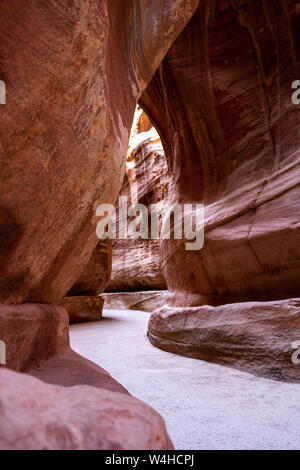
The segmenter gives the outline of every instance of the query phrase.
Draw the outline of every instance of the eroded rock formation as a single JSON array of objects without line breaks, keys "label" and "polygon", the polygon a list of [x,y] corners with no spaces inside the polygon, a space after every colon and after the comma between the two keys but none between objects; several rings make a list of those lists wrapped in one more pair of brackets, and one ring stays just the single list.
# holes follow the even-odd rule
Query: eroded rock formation
[{"label": "eroded rock formation", "polygon": [[163,450],[172,449],[172,445],[165,429],[164,421],[152,408],[124,393],[113,393],[105,390],[87,386],[79,386],[68,388],[46,384],[41,381],[29,376],[24,376],[7,370],[0,373],[0,387],[2,391],[0,398],[0,434],[1,450],[54,450],[58,449],[65,450]]},{"label": "eroded rock formation", "polygon": [[[171,449],[172,445],[166,431],[162,418],[152,409],[132,396],[102,368],[74,352],[70,347],[69,336],[69,321],[67,313],[62,307],[39,304],[26,304],[18,306],[0,305],[1,338],[5,341],[7,353],[7,368],[20,372],[26,372],[26,375],[6,370],[0,365],[0,439],[1,449]],[[143,432],[136,431],[143,427]]]},{"label": "eroded rock formation", "polygon": [[68,312],[70,320],[70,324],[92,321],[97,321],[101,319],[102,315],[103,301],[99,298],[99,294],[103,292],[111,276],[112,256],[111,242],[108,238],[107,240],[98,242],[86,267],[80,278],[70,290],[67,297],[64,298],[61,304]]},{"label": "eroded rock formation", "polygon": [[192,15],[199,0],[124,0],[120,1],[94,0],[68,2],[32,0],[30,7],[21,0],[5,1],[0,4],[0,33],[1,55],[0,79],[6,83],[6,105],[1,107],[0,150],[2,156],[0,169],[1,181],[0,208],[1,212],[0,275],[0,301],[4,303],[40,302],[57,303],[65,296],[79,278],[88,262],[97,243],[96,231],[96,207],[102,203],[114,203],[123,180],[129,135],[138,95],[146,86],[170,46]]},{"label": "eroded rock formation", "polygon": [[[168,49],[194,13],[199,0],[93,0],[65,2],[32,0],[29,5],[21,0],[0,2],[0,79],[6,84],[6,105],[1,106],[0,149],[1,154],[0,233],[0,301],[4,304],[20,304],[26,302],[59,303],[79,279],[90,259],[98,241],[96,234],[96,207],[102,203],[114,203],[123,180],[129,134],[137,99],[149,82]],[[150,419],[159,423],[145,432],[144,419],[132,420],[132,415],[140,409],[146,417],[149,413],[139,401],[132,399],[132,413],[128,412],[127,396],[122,406],[122,398],[83,389],[76,392],[47,385],[28,377],[0,370],[1,404],[0,437],[3,448],[82,448],[169,448],[170,444],[161,421],[153,415]],[[42,380],[55,383],[62,381],[64,386],[81,383],[84,377],[93,377],[92,382],[98,382],[99,368],[93,373],[94,365],[80,367],[82,359],[67,349],[62,355],[59,349],[60,335],[69,327],[66,310],[53,306],[26,306],[3,306],[0,317],[1,340],[7,341],[8,367],[13,363],[17,369],[26,363],[29,373],[37,369]],[[114,408],[120,418],[99,427],[99,419]],[[33,425],[38,415],[41,428]],[[52,315],[65,317],[51,322]],[[24,331],[27,320],[33,328]],[[88,394],[93,404],[87,408]],[[62,406],[55,410],[58,397]],[[65,420],[61,415],[61,408],[66,411]],[[74,429],[66,428],[66,419]],[[46,340],[41,342],[40,333]],[[89,438],[88,445],[83,434]]]},{"label": "eroded rock formation", "polygon": [[94,250],[91,258],[89,262],[78,281],[74,285],[68,293],[68,296],[96,296],[104,291],[106,286],[110,279],[112,267],[112,256],[111,241],[108,239],[104,241],[100,240]]},{"label": "eroded rock formation", "polygon": [[247,302],[222,305],[215,307],[206,305],[201,307],[172,308],[164,306],[153,314],[150,319],[148,335],[152,343],[166,350],[190,357],[212,361],[225,365],[234,365],[239,368],[266,378],[290,381],[300,382],[300,374],[299,369],[292,361],[292,342],[299,338],[299,319],[300,299],[290,299],[281,301],[263,302]]},{"label": "eroded rock formation", "polygon": [[[283,305],[281,316],[274,315],[274,308],[268,303],[263,318],[248,307],[249,321],[245,304],[213,308],[228,303],[255,301],[271,301],[300,296],[300,256],[300,198],[299,177],[300,109],[292,103],[292,84],[299,76],[300,56],[297,33],[300,21],[300,10],[296,1],[217,1],[200,3],[198,9],[188,25],[171,48],[140,102],[155,123],[162,139],[169,168],[169,203],[205,203],[205,245],[201,251],[186,251],[184,240],[162,240],[162,267],[169,289],[173,294],[173,311],[156,315],[150,322],[149,335],[156,345],[175,351],[189,349],[189,353],[205,358],[218,357],[220,335],[213,326],[215,319],[224,335],[222,342],[224,354],[232,364],[240,364],[234,352],[237,347],[237,335],[248,348],[248,353],[254,346],[256,334],[259,347],[261,331],[271,331],[277,322],[275,337],[282,330],[285,340],[273,346],[280,349],[285,366],[279,361],[279,370],[273,376],[291,377],[284,372],[291,367],[291,342],[300,335],[300,307],[293,307],[292,322],[294,333],[288,327],[290,317]],[[269,347],[256,353],[266,372],[272,367]],[[226,336],[232,325],[235,331],[234,337]],[[299,378],[300,369],[294,366],[294,376]],[[213,307],[200,307],[196,314],[193,308],[207,304]],[[246,327],[240,322],[241,318],[250,324]],[[256,333],[250,323],[250,317],[254,321]]]},{"label": "eroded rock formation", "polygon": [[[151,232],[151,223],[150,219],[151,205],[156,205],[158,213],[163,214],[165,201],[167,196],[168,188],[167,166],[160,138],[145,113],[138,108],[132,130],[126,165],[126,175],[119,196],[127,197],[128,208],[138,204],[142,204],[147,207],[149,215],[148,225],[149,235]],[[149,239],[118,239],[112,241],[112,276],[106,290],[109,292],[114,291],[134,291],[144,289],[166,289],[166,283],[160,269],[160,246],[159,239]],[[129,215],[128,224],[133,220]],[[117,219],[119,213],[117,200]]]},{"label": "eroded rock formation", "polygon": [[136,310],[148,312],[153,312],[157,309],[167,306],[173,295],[166,290],[149,290],[147,291],[123,292],[104,293],[100,295],[104,302],[104,308],[107,310]]},{"label": "eroded rock formation", "polygon": [[[151,343],[174,352],[234,365],[270,378],[299,381],[299,367],[291,363],[291,345],[300,335],[299,298],[299,258],[299,143],[300,111],[291,101],[291,83],[299,78],[300,49],[298,36],[300,11],[297,0],[206,0],[110,0],[38,1],[0,1],[0,78],[6,85],[6,105],[1,106],[0,148],[0,265],[0,338],[6,342],[7,367],[18,372],[0,369],[0,439],[2,448],[171,449],[171,444],[160,416],[130,394],[102,369],[69,349],[67,310],[50,304],[60,303],[71,289],[82,296],[87,287],[91,296],[99,293],[107,279],[101,271],[89,272],[98,241],[96,234],[96,207],[102,203],[115,203],[125,174],[126,152],[136,101],[140,101],[159,131],[167,159],[169,175],[169,203],[204,203],[206,208],[205,241],[203,251],[186,251],[184,240],[163,240],[161,247],[163,273],[172,296],[171,304],[153,315],[148,326]],[[155,155],[149,152],[151,164],[155,167]],[[40,304],[11,305],[26,302],[44,302]],[[144,196],[149,191],[145,183]]]},{"label": "eroded rock formation", "polygon": [[6,367],[15,371],[29,374],[46,382],[65,386],[88,385],[113,391],[127,393],[127,391],[102,368],[77,354],[70,348],[69,333],[69,319],[65,309],[57,306],[42,304],[23,304],[18,306],[12,306],[0,305],[0,314],[1,336],[6,346]]},{"label": "eroded rock formation", "polygon": [[70,324],[83,323],[88,322],[92,322],[101,320],[102,316],[102,312],[104,303],[103,299],[99,296],[69,296],[64,298],[60,305],[65,308],[69,316]]}]

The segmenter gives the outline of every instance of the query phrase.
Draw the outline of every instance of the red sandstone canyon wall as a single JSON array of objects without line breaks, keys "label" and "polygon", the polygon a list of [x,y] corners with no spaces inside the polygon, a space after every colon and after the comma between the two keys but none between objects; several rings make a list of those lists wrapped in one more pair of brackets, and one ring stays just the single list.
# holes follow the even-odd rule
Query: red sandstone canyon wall
[{"label": "red sandstone canyon wall", "polygon": [[111,240],[99,240],[85,269],[79,279],[70,290],[67,295],[60,303],[68,312],[71,324],[92,321],[99,321],[102,317],[103,301],[98,295],[104,291],[111,276],[112,258],[112,253]]},{"label": "red sandstone canyon wall", "polygon": [[84,272],[98,243],[96,232],[96,209],[102,203],[114,204],[123,180],[129,135],[137,99],[146,87],[167,51],[192,16],[199,0],[75,0],[71,2],[30,0],[2,0],[0,4],[0,80],[6,84],[6,105],[1,105],[0,124],[0,303],[0,323],[1,339],[7,343],[9,362],[7,366],[17,371],[27,372],[37,378],[6,370],[0,370],[0,439],[2,448],[17,449],[83,449],[168,449],[172,447],[162,419],[150,408],[133,398],[102,369],[71,351],[68,340],[68,319],[65,309],[49,304],[60,303]]},{"label": "red sandstone canyon wall", "polygon": [[[135,123],[132,130],[126,165],[126,175],[119,196],[127,197],[129,208],[137,204],[143,204],[151,214],[151,205],[156,205],[158,212],[164,213],[164,203],[167,196],[168,188],[167,165],[160,139],[145,113],[137,110]],[[112,275],[106,291],[129,291],[166,289],[166,284],[160,268],[160,244],[159,239],[130,239],[125,240],[117,239],[112,241]],[[151,221],[149,216],[149,230],[151,234]],[[132,219],[128,216],[128,225]],[[116,207],[118,210],[118,199]]]},{"label": "red sandstone canyon wall", "polygon": [[[236,362],[233,351],[241,342],[250,350],[261,335],[273,324],[273,346],[264,341],[265,353],[255,352],[264,364],[260,373],[269,376],[281,375],[300,379],[299,372],[291,363],[291,343],[300,333],[299,309],[282,305],[282,315],[276,316],[271,306],[265,308],[263,317],[253,314],[253,307],[249,305],[249,317],[245,312],[245,303],[239,304],[239,308],[228,306],[216,314],[213,306],[251,301],[276,301],[300,296],[300,190],[299,186],[300,174],[299,148],[300,144],[300,110],[292,102],[292,84],[299,76],[300,55],[299,38],[300,12],[297,1],[217,1],[201,2],[195,15],[171,48],[140,102],[155,123],[162,139],[169,168],[169,203],[205,203],[205,242],[202,250],[186,252],[184,240],[162,240],[162,266],[169,290],[173,293],[173,310],[157,312],[150,322],[149,335],[153,343],[170,350],[217,360],[217,343],[221,341],[221,349],[232,352],[232,363]],[[278,372],[272,373],[272,347],[278,350]],[[230,334],[230,324],[237,328],[233,338]],[[255,320],[256,331],[251,330],[250,323]],[[241,320],[250,324],[237,327]],[[197,328],[204,330],[197,336]],[[203,348],[204,337],[208,344]],[[189,317],[194,327],[188,325]]]},{"label": "red sandstone canyon wall", "polygon": [[21,303],[26,301],[56,303],[60,301],[79,278],[88,262],[97,243],[96,230],[96,207],[102,203],[114,203],[123,181],[128,140],[137,98],[149,81],[168,49],[195,11],[198,0],[150,0],[121,1],[93,0],[68,2],[31,0],[30,6],[21,0],[1,1],[0,10],[0,42],[1,46],[0,79],[6,83],[7,104],[1,107],[0,141],[2,158],[0,170],[1,180],[0,209],[1,213],[0,274],[0,300],[4,303]]},{"label": "red sandstone canyon wall", "polygon": [[[300,369],[291,362],[291,343],[300,337],[299,278],[300,272],[299,109],[291,100],[293,81],[300,79],[300,53],[299,42],[300,10],[297,0],[103,0],[45,1],[1,0],[0,5],[0,79],[6,83],[6,104],[0,109],[0,333],[7,346],[7,370],[0,369],[0,440],[2,448],[172,449],[164,423],[155,411],[133,398],[107,372],[70,350],[66,310],[53,304],[62,302],[67,293],[97,295],[107,282],[108,261],[97,261],[96,210],[101,203],[114,204],[123,182],[130,128],[138,99],[160,134],[168,166],[168,203],[200,203],[205,205],[205,242],[202,251],[187,251],[183,240],[161,240],[162,271],[169,290],[168,303],[151,316],[148,335],[153,345],[184,355],[235,366],[272,379],[300,382]],[[161,162],[156,162],[152,142],[146,160],[137,158],[137,163],[149,162],[160,174]],[[147,177],[134,195],[150,195]],[[136,265],[130,275],[137,287]],[[151,263],[146,270],[154,273]]]},{"label": "red sandstone canyon wall", "polygon": [[61,307],[42,304],[24,304],[19,306],[0,305],[1,338],[5,341],[7,350],[7,369],[0,365],[0,445],[2,450],[61,450],[160,449],[173,449],[163,420],[153,409],[130,395],[126,389],[115,380],[102,368],[71,350],[69,338],[69,321],[66,311]]}]

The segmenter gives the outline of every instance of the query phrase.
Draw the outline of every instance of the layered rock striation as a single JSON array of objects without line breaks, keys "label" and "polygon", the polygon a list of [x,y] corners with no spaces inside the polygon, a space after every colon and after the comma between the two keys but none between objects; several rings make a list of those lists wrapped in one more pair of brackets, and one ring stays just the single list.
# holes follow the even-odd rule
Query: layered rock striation
[{"label": "layered rock striation", "polygon": [[30,8],[21,0],[1,2],[0,11],[0,79],[6,83],[6,105],[1,107],[0,148],[1,157],[0,230],[0,302],[9,304],[27,302],[59,303],[79,278],[87,265],[98,242],[96,234],[96,209],[102,203],[114,204],[124,178],[127,146],[137,98],[147,85],[168,49],[194,13],[199,0],[128,0],[113,2],[107,0],[63,2],[56,0],[49,2],[31,1]]},{"label": "layered rock striation", "polygon": [[[168,185],[167,166],[160,138],[145,113],[137,109],[131,136],[127,157],[125,178],[119,196],[127,198],[128,209],[142,204],[148,209],[148,239],[133,239],[129,237],[122,239],[118,238],[112,241],[112,276],[106,290],[108,292],[166,289],[166,284],[160,268],[160,244],[159,237],[151,239],[151,208],[155,207],[156,212],[162,218],[168,191]],[[129,228],[133,218],[129,215],[126,220]],[[118,221],[119,213],[117,200],[116,210]],[[117,229],[117,238],[119,233]]]},{"label": "layered rock striation", "polygon": [[[299,75],[300,58],[297,32],[300,20],[300,12],[296,1],[289,2],[281,0],[271,3],[264,1],[219,1],[201,2],[195,15],[168,52],[150,85],[141,97],[140,103],[150,116],[161,136],[169,168],[169,204],[200,203],[205,205],[205,242],[202,250],[186,251],[184,240],[162,240],[162,268],[169,290],[173,295],[173,312],[166,317],[159,314],[150,322],[149,333],[156,345],[178,352],[189,334],[197,356],[206,357],[217,357],[218,337],[208,318],[220,316],[219,331],[238,327],[240,317],[247,321],[247,309],[249,313],[249,328],[239,327],[240,340],[249,346],[249,352],[255,343],[251,323],[256,316],[249,302],[262,302],[263,316],[256,314],[257,344],[262,331],[269,331],[274,323],[291,342],[300,335],[300,307],[293,307],[293,321],[294,335],[288,328],[289,318],[283,305],[281,316],[275,318],[272,305],[263,303],[300,296],[300,203],[300,162],[299,158],[300,132],[300,109],[292,101],[292,85]],[[236,338],[225,335],[224,345],[232,352],[231,364],[239,363],[233,350],[237,347]],[[257,357],[266,370],[271,367],[272,361],[266,347],[265,354],[257,352]],[[289,368],[291,347],[286,344],[280,348],[283,357],[288,357],[285,369]],[[178,318],[182,315],[182,309],[186,309],[186,322],[179,322]],[[294,367],[294,375],[299,377],[299,368]],[[200,307],[197,314],[189,309]],[[202,347],[203,341],[208,342],[210,353],[207,346]],[[193,319],[187,327],[190,314]]]},{"label": "layered rock striation", "polygon": [[0,365],[0,445],[2,450],[64,450],[95,449],[99,450],[120,449],[172,449],[172,445],[166,430],[163,419],[151,408],[142,402],[130,396],[128,392],[102,368],[76,353],[70,348],[69,335],[69,321],[67,313],[62,307],[50,305],[25,304],[18,306],[0,305],[1,338],[6,342],[6,368]]},{"label": "layered rock striation", "polygon": [[[57,387],[5,370],[0,371],[1,390],[0,401],[0,441],[3,448],[158,448],[171,448],[161,419],[137,400],[101,393],[96,389],[105,374],[71,351],[64,340],[69,325],[66,310],[49,304],[59,304],[83,274],[84,279],[74,289],[78,292],[87,286],[98,293],[99,285],[86,280],[84,272],[98,243],[96,232],[96,209],[102,203],[114,204],[124,177],[129,134],[138,97],[146,87],[167,51],[192,16],[199,0],[125,0],[113,2],[106,0],[31,2],[4,0],[0,5],[0,80],[5,83],[6,103],[1,108],[0,145],[0,266],[0,303],[0,338],[7,343],[8,367],[36,374],[42,381],[62,384]],[[93,390],[58,388],[79,384],[91,384]],[[103,285],[103,277],[98,272],[96,281]],[[147,424],[141,415],[148,416]]]},{"label": "layered rock striation", "polygon": [[104,290],[111,276],[112,260],[112,251],[111,242],[108,238],[107,240],[100,240],[94,250],[86,268],[78,280],[71,289],[66,297],[62,300],[61,304],[68,312],[70,320],[70,324],[93,321],[99,321],[102,317],[103,302],[99,296]]}]

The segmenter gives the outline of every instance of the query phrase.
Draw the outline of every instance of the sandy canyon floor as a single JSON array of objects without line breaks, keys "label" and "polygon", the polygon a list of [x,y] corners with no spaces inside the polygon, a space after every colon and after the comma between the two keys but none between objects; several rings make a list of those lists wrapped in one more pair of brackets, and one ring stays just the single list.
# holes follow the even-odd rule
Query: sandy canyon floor
[{"label": "sandy canyon floor", "polygon": [[169,434],[176,449],[185,450],[200,449],[300,449],[299,419],[300,415],[300,387],[296,384],[283,383],[259,378],[233,369],[202,361],[182,357],[154,348],[149,342],[146,336],[149,313],[137,311],[105,311],[103,321],[95,323],[75,325],[71,327],[71,345],[76,351],[105,368],[116,379],[129,390],[131,394],[152,406],[164,417]]}]

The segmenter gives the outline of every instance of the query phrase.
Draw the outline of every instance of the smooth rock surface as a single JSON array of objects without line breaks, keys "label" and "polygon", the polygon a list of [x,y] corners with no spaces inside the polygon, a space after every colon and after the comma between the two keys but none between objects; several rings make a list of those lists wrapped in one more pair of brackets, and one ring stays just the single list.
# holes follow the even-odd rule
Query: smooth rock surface
[{"label": "smooth rock surface", "polygon": [[[41,304],[26,304],[18,306],[0,305],[0,336],[6,347],[6,365],[0,365],[0,449],[127,449],[171,449],[172,445],[166,431],[163,419],[148,406],[129,395],[128,391],[100,366],[81,356],[70,348],[69,333],[69,320],[66,310],[61,307]],[[14,373],[10,369],[28,373]]]},{"label": "smooth rock surface", "polygon": [[129,135],[138,96],[144,90],[167,51],[192,16],[199,0],[125,0],[113,2],[109,0],[75,0],[71,2],[31,0],[30,5],[22,0],[6,1],[0,1],[0,48],[1,64],[0,79],[6,83],[6,105],[1,107],[0,148],[1,157],[0,230],[0,302],[10,304],[29,302],[59,303],[80,277],[90,259],[98,241],[96,234],[96,209],[102,203],[114,204],[123,180]]},{"label": "smooth rock surface", "polygon": [[140,101],[160,133],[169,169],[169,203],[201,203],[205,205],[205,242],[202,250],[186,251],[184,240],[162,240],[162,268],[169,289],[177,298],[176,307],[212,305],[244,301],[275,300],[300,296],[300,118],[299,107],[292,103],[292,86],[300,66],[300,53],[297,47],[297,33],[300,23],[300,12],[296,0],[269,2],[230,1],[200,2],[197,12],[172,46]]},{"label": "smooth rock surface", "polygon": [[148,312],[152,312],[168,304],[171,295],[167,291],[161,290],[155,291],[148,291],[126,292],[119,292],[107,293],[101,294],[101,297],[104,301],[104,308],[107,310],[136,310]]},{"label": "smooth rock surface", "polygon": [[195,359],[175,355],[153,347],[146,337],[149,313],[134,311],[103,311],[103,322],[98,323],[72,326],[70,334],[72,347],[79,353],[102,365],[133,394],[153,406],[165,419],[168,431],[176,449],[247,449],[300,449],[299,423],[300,407],[300,388],[298,384],[285,383],[258,377],[232,368]]},{"label": "smooth rock surface", "polygon": [[127,393],[126,389],[109,375],[103,368],[80,356],[70,348],[69,331],[69,318],[65,309],[60,306],[55,306],[43,304],[24,304],[15,306],[0,305],[0,337],[6,347],[6,364],[0,367],[28,373],[48,383],[69,386],[83,384],[120,392]]},{"label": "smooth rock surface", "polygon": [[0,339],[5,342],[6,348],[6,366],[11,369],[24,372],[37,365],[55,356],[58,356],[66,352],[69,347],[69,319],[66,310],[59,306],[43,304],[28,304],[9,306],[0,304]]},{"label": "smooth rock surface", "polygon": [[[254,323],[243,330],[241,338],[231,336],[227,324],[227,315],[221,305],[245,302],[276,301],[300,296],[300,118],[299,107],[292,103],[292,83],[299,74],[300,56],[297,37],[300,23],[300,12],[297,1],[256,2],[219,0],[215,2],[201,2],[194,16],[170,49],[150,85],[141,97],[140,103],[155,124],[162,139],[169,170],[169,204],[205,204],[205,232],[204,245],[201,250],[186,251],[185,240],[162,240],[161,249],[162,269],[169,290],[173,295],[173,306],[193,320],[193,307],[208,305],[221,307],[216,311],[220,316],[219,332],[224,342],[223,346],[234,363],[241,340],[259,350],[264,329],[275,335],[268,340],[274,347],[270,354],[278,355],[276,343],[281,330],[284,339],[292,335],[283,308],[281,317],[276,315],[277,333],[272,329],[274,309],[270,308],[266,316],[254,315],[250,307],[248,313]],[[218,352],[217,337],[208,315],[202,315],[200,308],[197,323],[208,339],[211,349],[208,356],[223,361]],[[168,335],[169,327],[158,314],[155,319],[161,340]],[[170,343],[164,342],[164,347],[180,351],[182,335],[178,334]],[[197,330],[195,325],[195,356],[199,353],[202,344],[196,344]],[[295,335],[300,330],[300,320],[298,316],[294,321]],[[238,306],[235,310],[233,328],[238,328]],[[247,312],[242,308],[241,313],[247,324]],[[265,367],[265,356],[261,355],[261,367]]]},{"label": "smooth rock surface", "polygon": [[163,420],[152,408],[126,394],[118,393],[86,386],[77,386],[68,388],[46,384],[32,377],[6,370],[0,370],[0,449],[5,450],[130,450],[152,449],[159,450],[172,448]]},{"label": "smooth rock surface", "polygon": [[96,296],[104,291],[111,276],[112,264],[112,253],[111,240],[108,239],[104,241],[100,240],[94,250],[91,258],[83,273],[68,293],[68,296],[72,297],[77,296]]},{"label": "smooth rock surface", "polygon": [[[151,209],[154,205],[160,217],[159,225],[160,229],[168,192],[168,186],[167,165],[161,141],[155,129],[144,112],[137,108],[132,129],[126,164],[126,173],[119,197],[127,197],[128,209],[142,203],[148,210],[148,239],[130,239],[130,224],[134,218],[128,215],[127,220],[129,237],[123,240],[118,238],[112,241],[112,268],[111,279],[106,288],[106,292],[131,291],[150,289],[166,289],[166,283],[160,267],[160,245],[159,234],[152,240],[151,225]],[[117,219],[120,213],[118,209],[119,200],[116,201]],[[119,225],[117,222],[117,237]]]},{"label": "smooth rock surface", "polygon": [[70,324],[81,323],[92,321],[100,321],[102,317],[102,312],[104,301],[101,297],[97,296],[77,296],[75,297],[65,297],[61,305],[63,307],[67,310],[70,320]]},{"label": "smooth rock surface", "polygon": [[186,356],[216,362],[221,364],[230,365],[263,377],[280,380],[300,382],[300,367],[292,363],[293,348],[292,344],[300,339],[300,299],[291,299],[286,301],[237,303],[216,307],[206,306],[190,308],[181,308],[164,307],[153,314],[150,319],[148,329],[148,336],[152,344],[163,349]]}]

